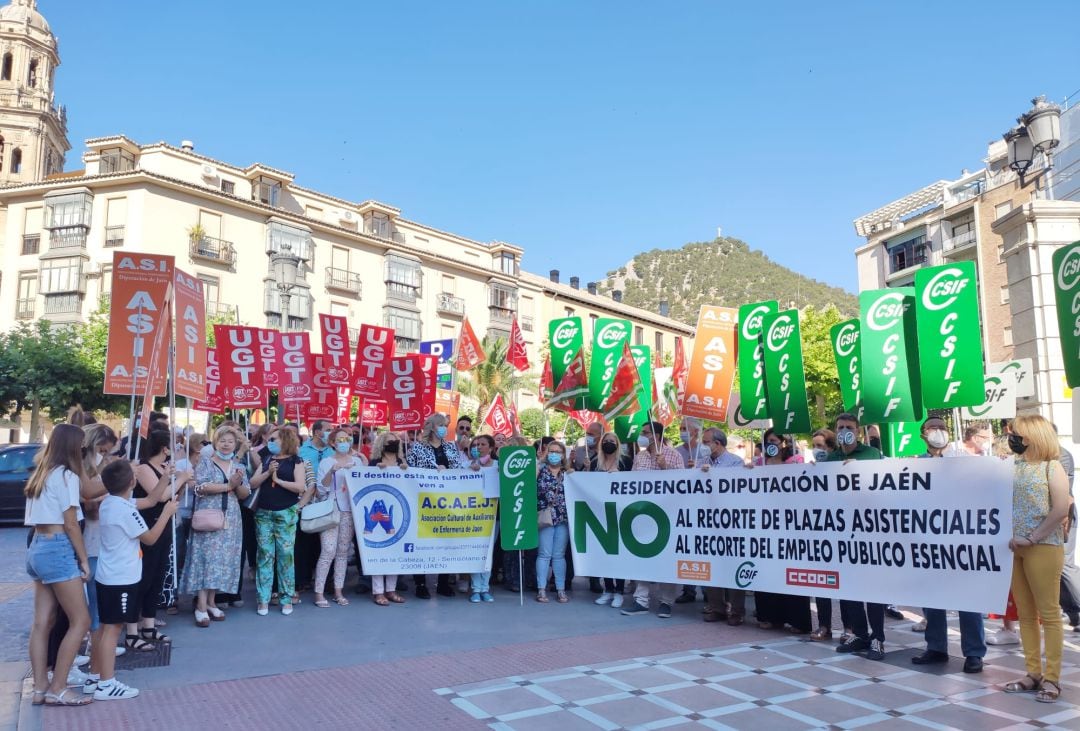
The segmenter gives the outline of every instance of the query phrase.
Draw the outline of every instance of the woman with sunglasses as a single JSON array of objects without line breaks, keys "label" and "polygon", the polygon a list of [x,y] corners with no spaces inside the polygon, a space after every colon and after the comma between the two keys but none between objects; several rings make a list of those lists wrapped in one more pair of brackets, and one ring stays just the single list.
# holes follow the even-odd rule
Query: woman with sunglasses
[{"label": "woman with sunglasses", "polygon": [[[325,587],[331,563],[334,567],[334,602],[342,607],[350,604],[342,592],[347,571],[347,562],[355,530],[345,476],[348,471],[366,466],[366,460],[354,451],[354,438],[349,430],[340,428],[333,431],[330,436],[330,444],[334,449],[334,454],[321,461],[316,482],[316,495],[318,500],[335,499],[341,516],[338,525],[320,533],[321,551],[316,566],[314,588],[316,608],[328,608],[329,604],[324,595]],[[376,604],[383,603],[379,601],[381,593],[375,596]]]}]

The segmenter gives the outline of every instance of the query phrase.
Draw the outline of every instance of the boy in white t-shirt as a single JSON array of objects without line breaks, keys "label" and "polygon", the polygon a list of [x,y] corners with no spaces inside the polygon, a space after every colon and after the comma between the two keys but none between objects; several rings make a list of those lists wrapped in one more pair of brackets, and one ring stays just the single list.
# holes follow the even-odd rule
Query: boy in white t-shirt
[{"label": "boy in white t-shirt", "polygon": [[84,684],[83,693],[94,695],[94,700],[109,700],[133,698],[140,692],[117,681],[114,676],[115,648],[124,624],[137,621],[139,615],[138,586],[141,576],[140,542],[150,546],[159,539],[179,504],[175,497],[164,505],[163,512],[152,528],[148,529],[131,497],[136,481],[131,465],[125,460],[116,460],[101,470],[100,477],[108,493],[99,509],[100,549],[95,577],[102,636],[92,647],[94,658],[93,666],[100,669],[100,679],[92,675]]}]

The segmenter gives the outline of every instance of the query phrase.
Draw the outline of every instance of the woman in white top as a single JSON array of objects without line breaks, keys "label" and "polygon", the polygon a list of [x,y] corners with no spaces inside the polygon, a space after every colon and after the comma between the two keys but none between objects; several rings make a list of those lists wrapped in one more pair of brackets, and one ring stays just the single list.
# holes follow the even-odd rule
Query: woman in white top
[{"label": "woman in white top", "polygon": [[[84,585],[90,575],[89,562],[78,521],[80,517],[80,490],[83,473],[81,455],[84,433],[81,428],[66,423],[55,426],[49,441],[35,459],[36,467],[25,488],[26,502],[25,524],[35,529],[27,556],[27,571],[33,580],[35,593],[34,618],[30,635],[29,650],[33,673],[33,704],[84,705],[92,701],[79,691],[66,688],[67,677],[80,644],[90,625]],[[59,606],[68,617],[69,628],[60,645],[51,683],[47,675],[48,636]]]},{"label": "woman in white top", "polygon": [[344,477],[339,472],[367,466],[365,459],[353,451],[353,441],[350,431],[338,428],[330,436],[330,444],[335,450],[334,455],[323,459],[319,465],[316,483],[316,489],[319,500],[335,499],[341,515],[339,525],[320,533],[321,551],[317,564],[314,587],[316,607],[325,608],[330,605],[324,595],[326,582],[331,562],[334,566],[334,602],[343,607],[349,603],[342,592],[347,571],[347,560],[355,532],[348,492]]},{"label": "woman in white top", "polygon": [[[404,457],[404,441],[400,434],[392,432],[382,432],[376,439],[372,447],[371,465],[380,469],[398,468],[404,470],[408,469],[408,465]],[[405,599],[396,592],[398,575],[371,575],[373,600],[379,606],[386,606],[392,603],[404,603]],[[363,538],[357,542],[363,551]]]}]

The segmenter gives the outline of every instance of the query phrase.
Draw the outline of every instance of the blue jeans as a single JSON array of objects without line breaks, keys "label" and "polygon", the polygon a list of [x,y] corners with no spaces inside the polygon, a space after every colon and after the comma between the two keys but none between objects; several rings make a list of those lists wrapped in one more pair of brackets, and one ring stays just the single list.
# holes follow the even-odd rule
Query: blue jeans
[{"label": "blue jeans", "polygon": [[472,573],[471,577],[472,593],[489,593],[490,589],[490,580],[491,572],[487,570],[486,572]]},{"label": "blue jeans", "polygon": [[545,589],[549,568],[554,570],[556,591],[565,591],[566,570],[567,566],[565,558],[569,535],[567,523],[563,522],[553,526],[549,526],[539,530],[538,554],[536,561],[536,572],[539,590]]},{"label": "blue jeans", "polygon": [[[964,657],[985,657],[987,650],[985,641],[983,617],[980,613],[960,611],[959,616],[959,624],[961,636],[961,650]],[[927,624],[925,634],[927,650],[945,653],[948,651],[946,611],[941,609],[923,609]]]}]

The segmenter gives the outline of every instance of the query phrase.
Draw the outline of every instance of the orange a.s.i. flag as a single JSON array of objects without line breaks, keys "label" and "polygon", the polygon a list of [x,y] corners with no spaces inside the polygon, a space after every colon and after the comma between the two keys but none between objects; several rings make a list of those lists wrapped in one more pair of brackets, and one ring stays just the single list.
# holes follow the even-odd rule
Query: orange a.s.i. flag
[{"label": "orange a.s.i. flag", "polygon": [[690,363],[684,400],[682,404],[682,414],[721,422],[726,421],[728,404],[737,367],[737,327],[738,309],[705,305],[701,309],[696,330],[694,348]]},{"label": "orange a.s.i. flag", "polygon": [[567,366],[562,379],[556,387],[552,396],[545,404],[545,408],[554,408],[564,411],[572,411],[580,397],[588,392],[588,384],[584,353],[584,348],[580,348]]},{"label": "orange a.s.i. flag", "polygon": [[642,386],[637,366],[628,343],[624,342],[623,352],[618,364],[611,391],[602,408],[602,415],[605,421],[609,422],[620,416],[628,416],[637,412],[640,407],[639,396]]},{"label": "orange a.s.i. flag", "polygon": [[486,355],[483,350],[481,342],[477,337],[466,316],[463,320],[460,336],[458,340],[458,350],[454,366],[457,371],[467,371],[485,361]]},{"label": "orange a.s.i. flag", "polygon": [[142,407],[140,412],[139,433],[144,438],[148,436],[150,416],[154,400],[154,381],[159,378],[164,378],[169,368],[168,359],[168,345],[172,336],[172,317],[171,306],[174,290],[171,281],[167,286],[163,307],[159,311],[154,323],[154,338],[143,397]]},{"label": "orange a.s.i. flag", "polygon": [[174,272],[174,287],[173,292],[176,314],[176,337],[175,354],[176,364],[174,386],[176,394],[192,400],[204,400],[207,396],[207,356],[204,281],[188,274],[177,268]]},{"label": "orange a.s.i. flag", "polygon": [[517,317],[513,317],[510,340],[506,361],[516,370],[520,372],[527,371],[530,366],[525,339],[519,325]]},{"label": "orange a.s.i. flag", "polygon": [[554,392],[553,375],[551,364],[551,360],[550,355],[545,357],[544,364],[539,384],[539,392],[538,397],[541,403],[545,403],[550,400]]}]

